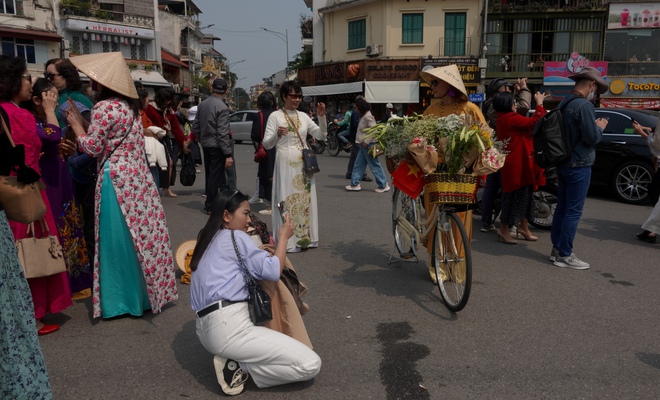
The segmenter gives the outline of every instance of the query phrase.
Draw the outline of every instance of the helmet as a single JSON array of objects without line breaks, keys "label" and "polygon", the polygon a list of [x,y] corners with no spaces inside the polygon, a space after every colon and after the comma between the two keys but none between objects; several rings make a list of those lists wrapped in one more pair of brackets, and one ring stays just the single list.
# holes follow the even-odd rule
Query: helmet
[{"label": "helmet", "polygon": [[387,103],[386,105],[386,109],[391,109],[393,108],[393,104],[391,103]]},{"label": "helmet", "polygon": [[498,78],[493,80],[489,83],[489,84],[487,88],[488,94],[492,96],[493,95],[498,92],[501,87],[506,85],[507,86],[511,86],[511,85],[506,79],[502,78]]}]

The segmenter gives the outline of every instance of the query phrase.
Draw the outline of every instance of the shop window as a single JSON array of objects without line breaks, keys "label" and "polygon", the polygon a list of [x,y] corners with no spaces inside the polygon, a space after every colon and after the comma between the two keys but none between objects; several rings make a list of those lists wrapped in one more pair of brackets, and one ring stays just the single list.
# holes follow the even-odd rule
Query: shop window
[{"label": "shop window", "polygon": [[34,42],[33,40],[13,38],[11,37],[3,37],[1,41],[2,41],[2,54],[5,55],[24,58],[25,62],[29,64],[33,64],[36,63],[36,54]]},{"label": "shop window", "polygon": [[23,0],[0,0],[0,13],[18,15],[20,16],[24,15]]},{"label": "shop window", "polygon": [[362,19],[354,21],[349,21],[348,26],[348,49],[350,50],[364,48],[366,47],[366,19]]},{"label": "shop window", "polygon": [[466,13],[445,13],[445,33],[444,56],[456,56],[465,55],[466,27]]},{"label": "shop window", "polygon": [[81,37],[79,36],[72,36],[70,51],[73,53],[77,54],[81,54]]},{"label": "shop window", "polygon": [[86,39],[86,41],[83,37],[82,44],[82,54],[91,54],[91,41],[90,39]]},{"label": "shop window", "polygon": [[105,52],[110,52],[110,43],[108,41],[104,41],[102,45],[102,51]]},{"label": "shop window", "polygon": [[[111,47],[113,52],[117,52],[120,51],[120,46],[118,42],[113,42]],[[117,39],[116,36],[115,39]]]},{"label": "shop window", "polygon": [[423,43],[423,13],[417,13],[415,14],[403,14],[402,19],[402,44],[419,44]]},{"label": "shop window", "polygon": [[133,59],[138,59],[138,52],[137,48],[138,46],[134,44],[131,44],[130,47],[131,54],[130,58]]},{"label": "shop window", "polygon": [[141,44],[138,46],[139,54],[139,59],[142,60],[146,60],[147,58],[147,53],[146,46],[145,44]]}]

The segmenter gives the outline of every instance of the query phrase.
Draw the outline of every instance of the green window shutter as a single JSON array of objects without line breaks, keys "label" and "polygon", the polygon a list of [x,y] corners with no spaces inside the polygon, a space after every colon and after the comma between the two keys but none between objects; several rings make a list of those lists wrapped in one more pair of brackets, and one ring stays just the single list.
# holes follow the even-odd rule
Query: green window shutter
[{"label": "green window shutter", "polygon": [[466,13],[445,13],[445,33],[444,56],[465,55],[466,27]]},{"label": "green window shutter", "polygon": [[423,14],[402,14],[402,44],[423,43]]},{"label": "green window shutter", "polygon": [[348,48],[349,50],[362,48],[366,47],[366,19],[360,19],[362,20],[350,21],[348,24]]}]

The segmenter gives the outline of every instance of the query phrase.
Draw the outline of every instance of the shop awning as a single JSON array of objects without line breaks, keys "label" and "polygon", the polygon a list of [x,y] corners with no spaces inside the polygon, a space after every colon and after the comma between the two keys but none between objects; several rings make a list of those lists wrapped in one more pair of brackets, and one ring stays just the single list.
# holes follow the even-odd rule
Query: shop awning
[{"label": "shop awning", "polygon": [[365,99],[371,103],[419,103],[419,81],[374,81],[372,82],[365,82]]},{"label": "shop awning", "polygon": [[327,85],[311,86],[303,87],[302,90],[304,96],[320,96],[340,94],[351,93],[362,93],[362,82],[353,82],[349,83],[335,84]]},{"label": "shop awning", "polygon": [[4,27],[0,27],[0,35],[12,37],[21,39],[38,40],[44,41],[59,42],[62,40],[62,36],[58,35],[57,33],[35,30],[27,29],[23,29]]},{"label": "shop awning", "polygon": [[171,65],[172,66],[185,68],[189,68],[189,65],[179,60],[175,57],[166,52],[161,50],[161,57],[163,64]]},{"label": "shop awning", "polygon": [[146,86],[155,86],[170,87],[173,85],[165,79],[161,74],[155,71],[135,70],[130,71],[132,76],[135,81],[140,81]]}]

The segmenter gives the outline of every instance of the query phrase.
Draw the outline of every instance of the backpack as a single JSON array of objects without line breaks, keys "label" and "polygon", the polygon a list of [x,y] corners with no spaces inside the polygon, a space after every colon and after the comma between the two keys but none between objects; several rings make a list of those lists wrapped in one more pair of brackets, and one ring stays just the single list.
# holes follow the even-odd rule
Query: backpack
[{"label": "backpack", "polygon": [[557,108],[549,112],[536,122],[531,133],[533,140],[534,154],[533,152],[534,160],[539,167],[544,168],[553,167],[561,164],[571,157],[573,147],[570,138],[567,137],[564,131],[562,111],[572,101],[579,97],[573,97],[560,108]]},{"label": "backpack", "polygon": [[182,164],[183,164],[180,174],[180,181],[183,186],[191,186],[194,184],[196,176],[196,171],[194,163],[192,154],[190,153],[188,154],[183,154]]}]

